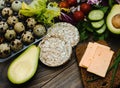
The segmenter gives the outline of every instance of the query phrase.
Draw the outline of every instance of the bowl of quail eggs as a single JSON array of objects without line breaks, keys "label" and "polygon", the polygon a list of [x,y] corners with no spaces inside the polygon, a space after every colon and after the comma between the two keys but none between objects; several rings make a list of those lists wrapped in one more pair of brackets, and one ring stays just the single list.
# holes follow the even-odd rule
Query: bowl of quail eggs
[{"label": "bowl of quail eggs", "polygon": [[[36,21],[33,17],[26,17],[20,14],[19,13],[20,8],[21,10],[22,0],[0,0],[0,62],[2,62],[6,61],[19,53],[31,45],[36,43],[39,42],[46,33],[46,27],[43,25],[42,25]],[[24,0],[25,2],[30,3],[31,0]]]}]

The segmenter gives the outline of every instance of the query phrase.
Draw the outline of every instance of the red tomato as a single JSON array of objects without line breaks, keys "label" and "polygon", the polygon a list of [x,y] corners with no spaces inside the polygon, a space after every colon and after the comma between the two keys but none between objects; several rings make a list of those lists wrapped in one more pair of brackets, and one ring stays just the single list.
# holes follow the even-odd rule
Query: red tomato
[{"label": "red tomato", "polygon": [[84,14],[88,14],[88,13],[91,9],[91,5],[87,3],[82,3],[80,6],[80,10],[84,12]]},{"label": "red tomato", "polygon": [[62,8],[69,8],[69,3],[68,5],[67,1],[62,1],[59,3],[59,7]]},{"label": "red tomato", "polygon": [[68,4],[71,6],[73,6],[77,4],[77,0],[67,0]]},{"label": "red tomato", "polygon": [[81,11],[75,11],[73,14],[74,20],[76,21],[80,21],[84,19],[84,13]]}]

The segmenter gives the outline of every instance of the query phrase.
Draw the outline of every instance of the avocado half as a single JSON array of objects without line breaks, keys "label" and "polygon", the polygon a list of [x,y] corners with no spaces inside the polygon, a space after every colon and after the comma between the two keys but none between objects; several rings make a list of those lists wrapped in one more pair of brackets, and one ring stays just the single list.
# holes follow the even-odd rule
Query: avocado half
[{"label": "avocado half", "polygon": [[110,12],[107,17],[106,23],[109,30],[110,31],[115,34],[120,34],[120,28],[116,28],[112,23],[112,21],[113,17],[119,14],[120,16],[120,4],[115,4],[112,8]]},{"label": "avocado half", "polygon": [[24,83],[30,79],[32,78],[35,73],[37,69],[38,64],[39,54],[40,50],[38,46],[37,48],[35,45],[30,46],[27,50],[26,50],[19,56],[11,63],[8,69],[8,75],[7,75],[9,80],[14,84],[20,84]]}]

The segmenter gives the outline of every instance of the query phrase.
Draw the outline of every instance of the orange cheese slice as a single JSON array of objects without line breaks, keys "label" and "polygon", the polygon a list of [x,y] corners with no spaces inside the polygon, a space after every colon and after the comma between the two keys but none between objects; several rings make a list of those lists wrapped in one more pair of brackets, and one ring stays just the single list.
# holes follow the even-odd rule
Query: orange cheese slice
[{"label": "orange cheese slice", "polygon": [[89,58],[90,57],[91,57],[92,52],[90,55],[91,50],[93,47],[94,43],[90,42],[89,42],[87,46],[86,50],[79,64],[79,66],[86,68],[88,67],[83,63],[86,62]]},{"label": "orange cheese slice", "polygon": [[95,74],[102,77],[105,77],[107,70],[111,61],[112,57],[114,53],[114,52],[108,49],[109,48],[104,48],[100,46],[98,46],[96,50],[95,54],[93,58],[94,58],[91,63],[87,69],[87,71]]},{"label": "orange cheese slice", "polygon": [[86,68],[88,68],[93,59],[93,57],[95,53],[98,46],[103,47],[101,48],[105,48],[109,50],[110,50],[110,47],[103,45],[100,44],[95,42],[96,43],[89,42],[86,50],[80,62],[79,66]]}]

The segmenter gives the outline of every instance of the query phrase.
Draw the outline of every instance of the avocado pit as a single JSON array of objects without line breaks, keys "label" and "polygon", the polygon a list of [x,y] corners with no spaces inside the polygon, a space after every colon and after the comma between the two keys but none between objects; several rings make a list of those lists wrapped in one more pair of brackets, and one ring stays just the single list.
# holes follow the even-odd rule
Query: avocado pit
[{"label": "avocado pit", "polygon": [[120,27],[120,14],[116,14],[116,15],[112,17],[112,24],[115,28],[119,29]]}]

